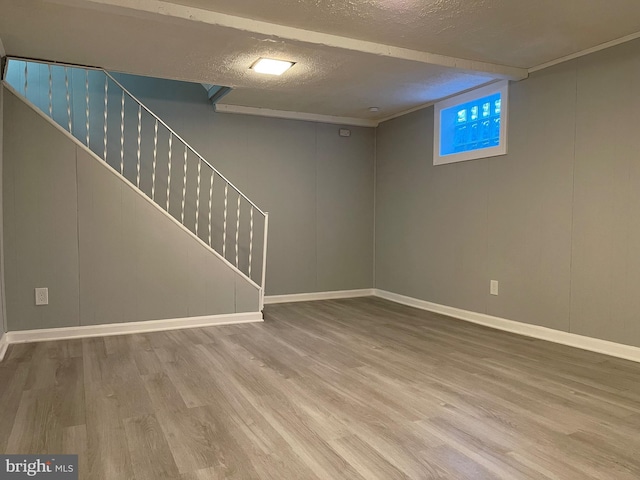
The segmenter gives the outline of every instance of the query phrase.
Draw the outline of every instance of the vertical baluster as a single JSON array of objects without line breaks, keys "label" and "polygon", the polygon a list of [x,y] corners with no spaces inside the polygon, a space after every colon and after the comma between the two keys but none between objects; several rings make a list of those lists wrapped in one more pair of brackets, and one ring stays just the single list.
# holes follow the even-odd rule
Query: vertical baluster
[{"label": "vertical baluster", "polygon": [[253,242],[253,238],[254,232],[253,234],[254,218],[254,208],[255,207],[251,206],[250,213],[250,227],[249,246],[248,269],[248,275],[251,279],[252,265],[252,258]]},{"label": "vertical baluster", "polygon": [[201,168],[202,160],[198,159],[197,181],[196,198],[195,222],[195,232],[196,236],[198,235],[199,219],[200,196],[201,180]]},{"label": "vertical baluster", "polygon": [[28,99],[27,92],[28,94],[28,62],[25,61],[24,76],[24,97]]},{"label": "vertical baluster", "polygon": [[140,185],[140,181],[141,159],[141,105],[139,105],[138,110],[138,126],[137,131],[138,135],[137,140],[137,171],[136,184],[139,189]]},{"label": "vertical baluster", "polygon": [[184,225],[185,206],[186,200],[187,173],[187,169],[188,149],[187,145],[185,143],[184,155],[184,159],[183,182],[182,200],[181,209],[181,223]]},{"label": "vertical baluster", "polygon": [[86,108],[85,112],[86,116],[86,144],[89,148],[90,138],[90,122],[89,117],[90,119],[89,92],[89,71],[85,69],[85,98]]},{"label": "vertical baluster", "polygon": [[49,114],[52,119],[53,119],[53,91],[52,86],[53,88],[52,68],[50,64],[48,65],[49,83]]},{"label": "vertical baluster", "polygon": [[209,210],[208,227],[208,240],[209,246],[212,246],[212,201],[214,181],[215,172],[213,169],[211,172],[211,176],[209,194],[209,202],[208,206]]},{"label": "vertical baluster", "polygon": [[237,268],[239,264],[239,235],[240,217],[240,213],[241,197],[238,191],[237,210],[236,224],[235,245],[235,264]]},{"label": "vertical baluster", "polygon": [[227,258],[226,257],[226,245],[227,223],[227,215],[228,195],[228,183],[225,184],[224,200],[224,204],[223,225],[223,246],[222,244],[223,252],[223,257]]},{"label": "vertical baluster", "polygon": [[121,147],[120,158],[121,156],[120,168],[120,172],[123,176],[124,172],[124,138],[125,116],[125,94],[123,89],[121,97],[121,124],[120,128],[121,132],[121,140],[120,138]]},{"label": "vertical baluster", "polygon": [[71,134],[72,132],[72,124],[71,105],[69,85],[68,67],[64,66],[65,77],[66,99],[67,107],[68,125],[68,129]]},{"label": "vertical baluster", "polygon": [[108,121],[107,123],[108,117],[108,76],[105,75],[104,99],[104,150],[103,157],[106,163],[107,157],[107,129]]},{"label": "vertical baluster", "polygon": [[166,209],[169,213],[170,199],[170,194],[171,174],[172,152],[172,148],[173,136],[171,131],[169,132],[168,155],[168,173],[167,188]]},{"label": "vertical baluster", "polygon": [[154,147],[153,154],[152,177],[152,199],[155,200],[155,183],[156,177],[157,155],[158,133],[158,121],[156,118],[154,129]]}]

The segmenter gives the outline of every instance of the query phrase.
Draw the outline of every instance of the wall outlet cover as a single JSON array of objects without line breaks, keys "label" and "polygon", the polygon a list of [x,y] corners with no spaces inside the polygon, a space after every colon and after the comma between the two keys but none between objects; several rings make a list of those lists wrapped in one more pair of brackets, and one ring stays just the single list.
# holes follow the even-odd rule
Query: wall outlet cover
[{"label": "wall outlet cover", "polygon": [[48,288],[35,288],[35,303],[37,306],[44,305],[48,305]]},{"label": "wall outlet cover", "polygon": [[497,280],[491,280],[490,283],[490,294],[492,295],[496,295],[497,297],[499,290],[499,284]]}]

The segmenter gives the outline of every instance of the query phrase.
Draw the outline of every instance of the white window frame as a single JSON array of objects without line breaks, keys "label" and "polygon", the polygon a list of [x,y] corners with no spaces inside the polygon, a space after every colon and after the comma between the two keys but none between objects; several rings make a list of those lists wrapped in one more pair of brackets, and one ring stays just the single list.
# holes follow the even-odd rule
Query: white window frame
[{"label": "white window frame", "polygon": [[[434,130],[433,165],[440,165],[496,156],[507,154],[508,108],[509,104],[508,93],[509,81],[503,80],[442,101],[435,104],[434,109]],[[496,146],[440,156],[441,126],[441,111],[457,105],[466,103],[477,99],[495,94],[496,93],[501,93],[500,136],[500,144]]]}]

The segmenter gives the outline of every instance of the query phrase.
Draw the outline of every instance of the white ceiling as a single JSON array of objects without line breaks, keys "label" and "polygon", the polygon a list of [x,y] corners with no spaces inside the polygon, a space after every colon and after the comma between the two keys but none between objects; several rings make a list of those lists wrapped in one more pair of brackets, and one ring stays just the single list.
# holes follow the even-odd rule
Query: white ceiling
[{"label": "white ceiling", "polygon": [[[215,0],[175,0],[171,3],[151,0],[0,0],[0,37],[8,55],[98,66],[115,71],[231,86],[235,89],[222,100],[224,104],[364,119],[380,119],[497,79],[525,79],[530,68],[640,32],[640,0]],[[296,65],[282,77],[261,76],[247,69],[260,55],[296,61]],[[381,108],[379,112],[369,112],[371,105]]]}]

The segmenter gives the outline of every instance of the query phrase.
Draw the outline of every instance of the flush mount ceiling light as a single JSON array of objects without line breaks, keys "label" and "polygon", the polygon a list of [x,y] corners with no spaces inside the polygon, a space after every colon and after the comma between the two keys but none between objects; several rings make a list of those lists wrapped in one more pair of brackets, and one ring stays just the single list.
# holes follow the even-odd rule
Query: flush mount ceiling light
[{"label": "flush mount ceiling light", "polygon": [[286,61],[264,58],[259,58],[251,67],[251,69],[258,73],[268,74],[273,75],[281,75],[290,68],[294,65],[294,62]]}]

